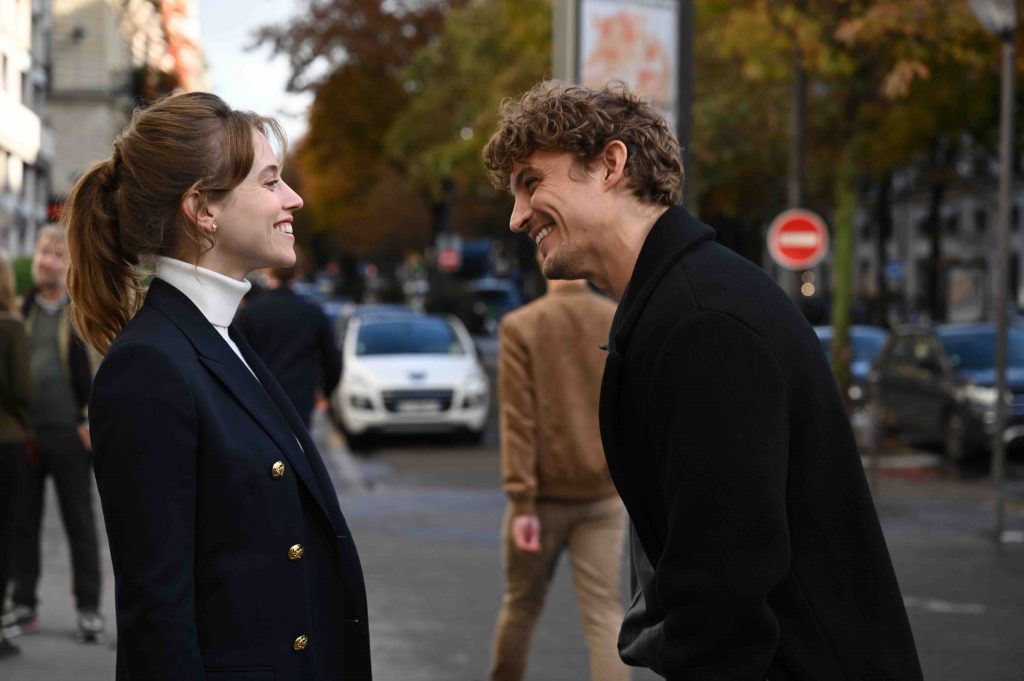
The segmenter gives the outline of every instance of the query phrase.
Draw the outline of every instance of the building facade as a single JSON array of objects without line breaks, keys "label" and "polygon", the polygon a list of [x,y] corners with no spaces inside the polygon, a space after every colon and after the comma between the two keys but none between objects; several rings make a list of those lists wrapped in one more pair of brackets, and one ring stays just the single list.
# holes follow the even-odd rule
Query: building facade
[{"label": "building facade", "polygon": [[51,24],[50,3],[45,0],[0,0],[0,246],[12,259],[25,255],[34,247],[35,232],[48,220],[47,203],[51,189],[52,165],[55,159],[55,136],[43,111],[51,73],[49,61]]},{"label": "building facade", "polygon": [[51,93],[47,109],[56,131],[58,151],[53,174],[53,199],[57,204],[65,197],[79,176],[92,164],[109,156],[112,141],[128,121],[132,109],[141,102],[175,91],[197,89],[205,85],[205,73],[199,51],[195,0],[53,0],[53,73]]}]

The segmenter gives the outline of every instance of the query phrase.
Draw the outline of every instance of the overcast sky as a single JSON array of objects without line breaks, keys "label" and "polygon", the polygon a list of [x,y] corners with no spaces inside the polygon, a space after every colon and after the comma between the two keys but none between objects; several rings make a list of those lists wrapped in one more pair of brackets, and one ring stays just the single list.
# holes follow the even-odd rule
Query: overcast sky
[{"label": "overcast sky", "polygon": [[307,130],[306,115],[311,97],[286,94],[285,88],[288,72],[287,60],[280,57],[271,60],[269,48],[248,51],[244,48],[251,42],[254,31],[264,25],[286,23],[303,3],[299,0],[199,0],[199,15],[203,51],[206,58],[211,89],[234,108],[250,110],[276,117],[286,129],[289,139],[294,141]]}]

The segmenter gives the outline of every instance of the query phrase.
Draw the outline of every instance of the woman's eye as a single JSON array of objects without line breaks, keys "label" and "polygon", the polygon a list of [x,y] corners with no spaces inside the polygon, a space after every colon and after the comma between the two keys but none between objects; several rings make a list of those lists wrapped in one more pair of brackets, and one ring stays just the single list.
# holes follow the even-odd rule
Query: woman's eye
[{"label": "woman's eye", "polygon": [[275,189],[278,185],[280,181],[279,179],[269,181],[266,185],[267,187],[271,189]]}]

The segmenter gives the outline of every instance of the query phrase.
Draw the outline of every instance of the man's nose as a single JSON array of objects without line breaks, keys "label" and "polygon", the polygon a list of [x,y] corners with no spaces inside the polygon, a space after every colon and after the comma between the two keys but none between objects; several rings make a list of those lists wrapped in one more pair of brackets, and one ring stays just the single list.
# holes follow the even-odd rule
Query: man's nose
[{"label": "man's nose", "polygon": [[509,226],[512,233],[519,233],[527,230],[527,226],[532,215],[532,208],[529,201],[524,199],[524,197],[517,196],[514,204]]}]

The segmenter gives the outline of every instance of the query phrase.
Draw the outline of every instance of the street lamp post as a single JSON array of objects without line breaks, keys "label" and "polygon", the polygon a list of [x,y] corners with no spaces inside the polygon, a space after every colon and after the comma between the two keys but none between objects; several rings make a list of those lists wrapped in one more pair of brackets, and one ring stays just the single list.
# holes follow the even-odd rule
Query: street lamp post
[{"label": "street lamp post", "polygon": [[996,384],[997,394],[995,430],[992,442],[993,453],[992,472],[994,491],[994,537],[997,543],[1003,540],[1005,517],[1004,481],[1006,456],[1004,436],[1007,406],[1008,305],[1007,296],[1008,282],[1007,261],[1009,250],[1010,197],[1012,188],[1013,108],[1015,77],[1015,57],[1014,34],[1017,23],[1016,0],[968,0],[971,8],[985,28],[999,37],[1002,44],[1002,70],[1000,124],[1000,172],[998,194],[998,214],[995,275],[995,288],[993,299],[996,328]]}]

